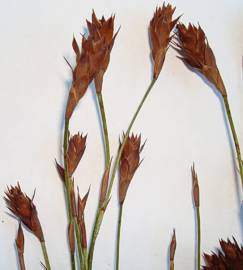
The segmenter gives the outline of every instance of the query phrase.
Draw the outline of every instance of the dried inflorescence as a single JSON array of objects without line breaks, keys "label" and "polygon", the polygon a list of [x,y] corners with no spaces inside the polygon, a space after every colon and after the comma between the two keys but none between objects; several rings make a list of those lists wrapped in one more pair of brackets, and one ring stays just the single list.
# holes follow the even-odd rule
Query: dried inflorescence
[{"label": "dried inflorescence", "polygon": [[203,267],[204,270],[242,270],[243,268],[243,247],[239,247],[239,246],[234,238],[233,237],[234,242],[230,242],[229,238],[227,242],[223,240],[220,241],[220,245],[222,250],[222,252],[220,251],[219,250],[218,255],[214,253],[212,255],[204,254],[204,255],[206,266]]},{"label": "dried inflorescence", "polygon": [[86,148],[86,143],[87,135],[85,136],[81,135],[78,133],[70,138],[68,144],[67,157],[67,165],[69,176],[70,176],[73,174],[77,167],[83,155]]},{"label": "dried inflorescence", "polygon": [[74,37],[72,45],[76,56],[76,66],[73,71],[73,82],[69,94],[68,101],[66,109],[66,119],[70,119],[71,116],[78,102],[82,98],[86,91],[91,81],[95,78],[96,91],[99,92],[101,91],[102,87],[103,76],[108,66],[110,58],[110,53],[112,49],[117,32],[114,36],[114,16],[111,16],[107,21],[103,16],[101,20],[98,20],[93,10],[92,18],[92,22],[87,21],[87,26],[89,30],[89,34],[87,38],[84,35],[82,39],[81,52],[79,46],[75,38]]},{"label": "dried inflorescence", "polygon": [[184,24],[181,23],[177,25],[176,40],[175,45],[177,50],[181,56],[180,58],[190,67],[197,70],[207,78],[207,80],[213,84],[223,96],[227,95],[225,87],[217,66],[215,57],[213,52],[208,43],[206,36],[204,32],[200,26],[196,27],[195,25],[189,24],[187,28]]},{"label": "dried inflorescence", "polygon": [[117,35],[118,31],[114,34],[114,22],[115,16],[112,16],[106,20],[103,15],[99,21],[99,18],[98,20],[93,10],[92,17],[92,22],[87,21],[87,24],[89,31],[90,36],[94,43],[96,43],[100,44],[100,48],[97,48],[97,49],[101,55],[99,65],[97,66],[97,70],[95,73],[94,79],[96,90],[99,94],[102,90],[103,76],[108,66],[110,59],[110,53],[112,49],[114,42],[115,39]]},{"label": "dried inflorescence", "polygon": [[73,71],[73,80],[71,88],[69,94],[66,108],[66,112],[65,115],[66,119],[70,119],[73,112],[76,106],[79,101],[83,96],[87,90],[88,86],[92,80],[94,75],[94,71],[91,68],[91,62],[94,62],[96,56],[93,51],[92,46],[91,40],[86,39],[83,35],[81,52],[80,54],[79,47],[74,37],[73,40],[73,48],[76,54],[76,66]]},{"label": "dried inflorescence", "polygon": [[196,208],[198,208],[200,203],[199,190],[198,178],[197,174],[195,170],[195,166],[193,165],[191,169],[192,179],[193,196],[194,204]]},{"label": "dried inflorescence", "polygon": [[139,166],[140,162],[140,154],[143,147],[143,145],[141,148],[141,135],[137,136],[134,136],[133,134],[127,138],[121,155],[119,171],[120,172],[119,187],[119,198],[120,204],[124,204],[123,203],[125,199],[128,188],[133,177],[135,172]]},{"label": "dried inflorescence", "polygon": [[[66,156],[67,168],[68,173],[68,177],[71,177],[76,169],[85,151],[86,147],[86,143],[87,135],[83,136],[83,134],[80,135],[79,133],[69,138]],[[56,161],[56,168],[60,177],[63,182],[65,182],[65,172],[63,167]]]},{"label": "dried inflorescence", "polygon": [[28,229],[41,241],[39,242],[44,242],[44,237],[39,219],[35,205],[33,203],[33,199],[31,199],[26,195],[23,193],[20,187],[19,182],[15,187],[11,186],[5,193],[5,200],[8,208],[16,217],[20,219],[23,224],[28,227]]},{"label": "dried inflorescence", "polygon": [[150,23],[149,32],[150,36],[151,44],[152,57],[154,62],[154,67],[153,76],[156,80],[162,68],[169,45],[172,38],[171,33],[174,27],[179,19],[179,17],[174,20],[172,18],[173,14],[175,10],[170,4],[163,4],[162,9],[161,7],[157,8],[152,19]]}]

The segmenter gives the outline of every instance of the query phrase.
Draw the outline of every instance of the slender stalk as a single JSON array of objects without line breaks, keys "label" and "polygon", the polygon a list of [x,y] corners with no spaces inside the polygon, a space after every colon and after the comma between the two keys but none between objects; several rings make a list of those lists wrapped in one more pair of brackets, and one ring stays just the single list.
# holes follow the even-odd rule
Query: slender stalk
[{"label": "slender stalk", "polygon": [[200,208],[198,207],[196,207],[196,211],[197,225],[197,270],[200,270],[201,264],[201,230],[200,213]]},{"label": "slender stalk", "polygon": [[50,265],[47,251],[46,246],[44,240],[42,243],[41,241],[41,246],[43,254],[43,255],[45,262],[45,266],[47,270],[51,270],[51,266]]},{"label": "slender stalk", "polygon": [[75,261],[75,257],[72,253],[71,256],[71,268],[72,270],[76,270]]},{"label": "slender stalk", "polygon": [[[110,150],[109,139],[107,123],[103,99],[102,94],[102,92],[98,93],[97,94],[97,95],[99,107],[102,123],[105,152],[105,167],[106,169],[109,165],[110,161]],[[95,222],[92,234],[91,242],[89,250],[88,259],[89,270],[92,269],[92,262],[95,244],[96,240],[99,230],[100,225],[102,221],[104,213],[103,212],[100,205],[99,206],[96,215]]]},{"label": "slender stalk", "polygon": [[88,270],[88,253],[87,248],[84,248],[83,251],[83,256],[84,266],[84,270]]},{"label": "slender stalk", "polygon": [[118,226],[117,233],[117,238],[116,253],[116,270],[119,270],[119,263],[120,247],[120,238],[121,228],[122,218],[123,204],[121,204],[119,208]]},{"label": "slender stalk", "polygon": [[[107,205],[108,201],[109,201],[114,181],[116,172],[121,156],[122,151],[126,141],[128,137],[132,127],[144,103],[152,89],[157,79],[153,79],[147,89],[142,99],[139,104],[135,113],[129,125],[124,137],[123,142],[119,149],[118,150],[114,164],[113,168],[106,198],[104,205]],[[97,236],[99,232],[102,222],[104,214],[104,209],[106,209],[102,206],[100,206],[97,211],[96,216],[95,222],[92,235],[91,242],[89,250],[89,256],[88,260],[89,264],[89,270],[93,269],[92,268],[92,265],[94,249]]]},{"label": "slender stalk", "polygon": [[105,150],[105,167],[107,168],[109,166],[110,158],[110,151],[109,140],[107,124],[105,111],[104,107],[103,96],[102,98],[102,93],[97,93],[97,95],[99,107],[100,112],[101,116],[103,131],[104,142]]},{"label": "slender stalk", "polygon": [[[81,244],[81,236],[80,229],[78,223],[77,218],[74,218],[75,229],[76,237],[77,245],[78,249],[78,253],[80,260],[80,269],[84,270],[88,270],[87,269],[87,268],[85,269],[84,266],[84,259],[83,252]],[[81,259],[82,257],[82,261]]]},{"label": "slender stalk", "polygon": [[234,125],[234,124],[231,112],[227,96],[228,95],[224,96],[223,95],[224,103],[227,115],[231,130],[234,142],[237,155],[237,157],[239,165],[239,169],[241,180],[242,188],[243,190],[243,164],[241,155],[240,146],[237,135]]},{"label": "slender stalk", "polygon": [[18,252],[18,257],[20,270],[25,270],[26,268],[25,269],[24,255],[22,252]]}]

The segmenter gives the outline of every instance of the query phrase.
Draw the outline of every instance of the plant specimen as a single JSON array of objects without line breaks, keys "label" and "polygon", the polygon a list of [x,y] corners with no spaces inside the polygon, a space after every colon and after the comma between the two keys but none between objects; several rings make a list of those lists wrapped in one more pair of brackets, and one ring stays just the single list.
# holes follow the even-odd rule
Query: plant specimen
[{"label": "plant specimen", "polygon": [[[141,135],[135,135],[132,131],[133,125],[159,76],[163,67],[168,49],[174,44],[182,59],[188,66],[196,70],[204,76],[214,85],[222,96],[232,132],[238,159],[241,179],[243,184],[243,166],[239,144],[229,106],[226,89],[216,64],[215,58],[202,29],[191,24],[187,27],[183,24],[178,22],[181,16],[174,18],[175,9],[172,5],[164,3],[161,7],[157,7],[148,27],[151,48],[152,68],[152,75],[148,86],[143,95],[121,140],[114,159],[111,158],[108,125],[106,117],[105,103],[103,97],[103,79],[108,68],[112,50],[116,41],[119,30],[115,30],[115,16],[97,18],[93,10],[91,22],[87,20],[88,35],[83,35],[80,42],[73,38],[72,47],[75,54],[76,62],[73,68],[66,59],[72,71],[72,81],[65,108],[62,153],[61,161],[56,161],[56,168],[62,181],[67,207],[67,235],[69,247],[70,265],[71,270],[92,270],[96,243],[111,196],[117,171],[119,172],[118,186],[119,190],[119,210],[117,226],[116,261],[116,270],[119,270],[122,217],[124,209],[124,203],[135,173],[141,164],[141,153],[145,144],[141,142]],[[76,184],[74,174],[86,150],[87,135],[81,133],[71,134],[69,127],[72,117],[79,102],[85,95],[91,82],[95,84],[95,94],[102,123],[102,135],[105,153],[105,165],[101,173],[100,191],[91,238],[86,235],[85,210],[90,190],[82,197]],[[31,198],[23,193],[19,183],[15,186],[10,186],[5,193],[5,200],[8,208],[19,221],[18,233],[15,241],[20,269],[25,270],[24,247],[24,234],[22,226],[27,228],[39,240],[43,253],[44,261],[42,265],[44,269],[51,270],[51,265],[49,261],[44,235],[36,207],[33,202],[35,193]],[[243,269],[242,250],[234,239],[234,243],[221,241],[220,244],[223,251],[216,255],[205,255],[205,270],[217,269],[228,270],[238,270]],[[197,270],[201,269],[201,233],[199,187],[197,174],[193,165],[191,169],[193,202],[195,207],[197,226]],[[174,229],[169,249],[169,264],[170,270],[175,270],[175,255],[177,244],[176,234]],[[176,36],[172,33],[176,26]]]}]

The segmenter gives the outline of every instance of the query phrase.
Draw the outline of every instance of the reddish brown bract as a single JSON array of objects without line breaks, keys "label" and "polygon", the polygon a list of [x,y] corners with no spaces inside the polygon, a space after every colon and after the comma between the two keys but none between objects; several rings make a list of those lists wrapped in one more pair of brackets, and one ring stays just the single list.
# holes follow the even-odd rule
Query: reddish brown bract
[{"label": "reddish brown bract", "polygon": [[20,222],[19,225],[17,236],[16,239],[15,243],[16,241],[16,245],[18,252],[18,253],[23,254],[24,252],[24,236],[21,224]]},{"label": "reddish brown bract", "polygon": [[128,137],[124,146],[121,157],[119,170],[120,174],[119,185],[119,199],[121,205],[124,201],[126,196],[127,191],[134,174],[138,167],[140,163],[141,141],[141,135],[139,136],[135,136],[132,134],[133,135]]},{"label": "reddish brown bract", "polygon": [[67,164],[69,176],[70,176],[73,174],[77,167],[84,153],[86,146],[86,140],[87,136],[83,136],[82,134],[80,135],[79,133],[73,136],[69,139],[67,155]]},{"label": "reddish brown bract", "polygon": [[32,201],[28,196],[23,193],[20,187],[19,182],[15,187],[11,186],[5,193],[6,194],[5,199],[8,208],[15,216],[19,218],[24,225],[28,227],[31,232],[42,242],[44,241],[44,238],[40,222],[38,218],[38,216],[36,208]]},{"label": "reddish brown bract", "polygon": [[179,18],[172,20],[172,17],[175,10],[175,6],[174,8],[169,4],[168,3],[166,7],[164,3],[162,7],[163,8],[156,8],[156,10],[152,19],[150,23],[149,31],[151,44],[152,56],[154,63],[154,69],[153,76],[156,80],[162,68],[167,50],[172,37],[171,36],[171,32],[173,29]]},{"label": "reddish brown bract", "polygon": [[218,90],[223,96],[227,95],[225,87],[217,66],[215,57],[211,48],[210,47],[204,32],[200,26],[197,27],[191,24],[189,24],[187,28],[184,24],[177,24],[177,38],[176,47],[181,56],[181,59],[189,66],[196,69],[206,77]]},{"label": "reddish brown bract", "polygon": [[69,246],[71,255],[74,255],[75,251],[75,237],[74,228],[74,224],[72,221],[69,225],[68,230],[68,234]]},{"label": "reddish brown bract", "polygon": [[78,192],[78,214],[77,218],[80,229],[81,237],[81,243],[82,247],[86,249],[87,247],[87,241],[86,228],[84,216],[84,212],[85,208],[89,193],[89,189],[85,196],[81,199],[81,198]]},{"label": "reddish brown bract", "polygon": [[203,267],[204,270],[218,270],[216,269],[223,270],[242,270],[243,268],[243,247],[239,247],[239,246],[234,238],[234,243],[229,240],[227,242],[223,240],[220,241],[220,245],[222,250],[222,252],[220,251],[219,250],[218,255],[214,253],[211,255],[204,254],[204,258],[205,260],[206,266]]},{"label": "reddish brown bract", "polygon": [[65,173],[63,168],[56,160],[55,162],[56,168],[60,178],[64,183],[65,181]]},{"label": "reddish brown bract", "polygon": [[99,200],[101,206],[105,201],[107,193],[108,186],[109,180],[110,169],[111,165],[111,161],[110,160],[109,166],[106,168],[102,178],[101,188],[100,192],[100,196]]}]

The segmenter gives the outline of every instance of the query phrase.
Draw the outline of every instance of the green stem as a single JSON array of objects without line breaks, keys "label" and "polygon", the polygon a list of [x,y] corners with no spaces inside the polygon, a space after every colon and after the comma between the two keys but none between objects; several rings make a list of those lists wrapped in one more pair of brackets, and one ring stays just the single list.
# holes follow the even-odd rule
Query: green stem
[{"label": "green stem", "polygon": [[243,164],[241,155],[240,146],[237,135],[234,125],[234,124],[231,112],[227,96],[226,94],[224,97],[223,95],[224,103],[227,115],[231,130],[234,142],[237,155],[237,157],[239,165],[239,169],[241,180],[242,188],[243,190]]},{"label": "green stem", "polygon": [[197,223],[197,270],[200,270],[201,264],[201,230],[200,213],[200,208],[198,207],[196,207],[196,211]]},{"label": "green stem", "polygon": [[[110,161],[110,151],[109,140],[107,124],[105,111],[102,93],[96,93],[97,95],[100,113],[102,122],[103,134],[105,150],[105,167],[106,169],[109,165]],[[99,230],[99,228],[103,218],[103,212],[99,206],[98,210],[97,210],[95,222],[92,234],[91,244],[90,245],[88,258],[88,262],[89,270],[92,269],[92,264],[94,249],[96,240]]]},{"label": "green stem", "polygon": [[71,254],[71,268],[72,270],[76,270],[75,262],[75,258],[74,254]]},{"label": "green stem", "polygon": [[103,209],[99,207],[96,218],[92,234],[91,242],[89,250],[88,259],[88,270],[91,270],[92,268],[93,257],[95,245],[96,241],[100,228],[103,218],[104,214],[104,209]]},{"label": "green stem", "polygon": [[81,236],[80,229],[78,223],[77,218],[74,218],[75,230],[77,245],[78,249],[78,253],[80,260],[80,270],[88,270],[84,268],[84,260],[81,258],[84,258],[83,253],[81,242]]},{"label": "green stem", "polygon": [[[104,205],[107,205],[108,201],[109,201],[114,181],[116,172],[121,156],[121,154],[127,138],[128,138],[129,134],[134,123],[144,103],[152,89],[157,79],[153,79],[150,84],[145,93],[142,99],[139,104],[137,109],[129,125],[124,137],[122,144],[117,153],[113,168],[106,198]],[[100,206],[98,209],[96,214],[96,218],[93,230],[90,247],[89,250],[89,260],[88,258],[89,266],[89,270],[93,269],[92,268],[92,265],[94,249],[97,236],[99,232],[101,224],[103,219],[104,213],[104,207]]]},{"label": "green stem", "polygon": [[105,111],[104,107],[103,96],[102,98],[102,93],[97,93],[97,95],[99,107],[100,112],[101,116],[103,131],[104,140],[105,152],[105,167],[106,169],[109,165],[110,161],[110,151],[109,140],[107,124]]},{"label": "green stem", "polygon": [[121,228],[122,216],[123,204],[121,204],[119,208],[118,226],[117,234],[117,238],[116,253],[116,270],[119,270],[119,263],[120,247],[120,238]]},{"label": "green stem", "polygon": [[83,256],[84,266],[84,270],[88,270],[88,255],[87,248],[84,248],[83,251]]},{"label": "green stem", "polygon": [[44,240],[42,243],[41,241],[41,246],[43,254],[43,255],[45,262],[45,266],[47,270],[51,270],[51,266],[50,265],[47,251],[46,246]]}]

